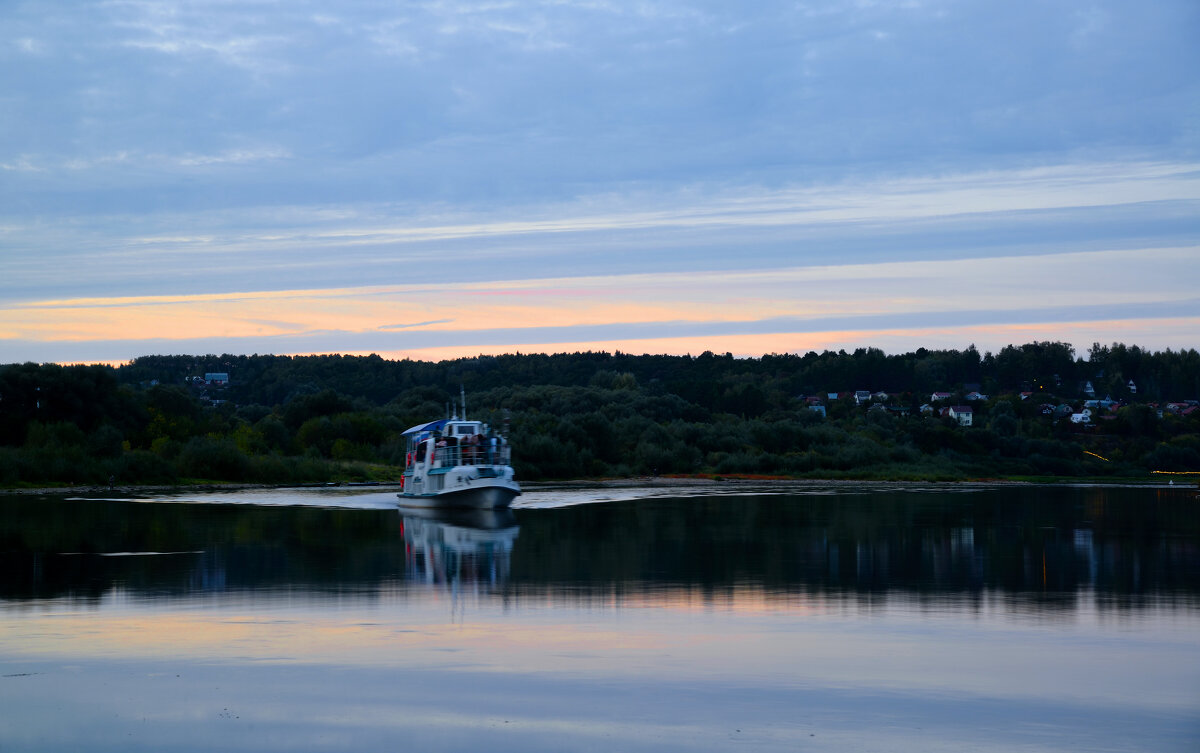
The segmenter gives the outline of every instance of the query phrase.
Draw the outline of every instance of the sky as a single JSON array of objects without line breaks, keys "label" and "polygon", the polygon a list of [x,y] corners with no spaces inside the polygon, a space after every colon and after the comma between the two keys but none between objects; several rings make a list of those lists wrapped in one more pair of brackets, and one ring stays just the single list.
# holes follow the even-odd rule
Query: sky
[{"label": "sky", "polygon": [[355,353],[431,360],[513,352],[733,353],[738,356],[876,347],[893,353],[974,345],[982,351],[1043,339],[1070,342],[1082,356],[1093,343],[1121,342],[1156,349],[1200,348],[1200,2],[1007,2],[985,0],[849,0],[735,3],[699,0],[432,0],[428,1],[110,0],[54,3],[0,2],[0,362],[122,362],[147,354]]}]

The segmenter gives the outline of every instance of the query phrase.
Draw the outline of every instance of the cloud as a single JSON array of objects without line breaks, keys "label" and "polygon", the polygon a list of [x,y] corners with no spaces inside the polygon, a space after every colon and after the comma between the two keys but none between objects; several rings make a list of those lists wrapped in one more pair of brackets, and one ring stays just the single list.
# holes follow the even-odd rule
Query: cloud
[{"label": "cloud", "polygon": [[381,331],[390,331],[421,328],[432,326],[432,325],[453,323],[454,319],[440,319],[421,322],[404,324],[400,324],[380,325],[377,329]]},{"label": "cloud", "polygon": [[561,339],[548,332],[544,339],[515,338],[500,340],[474,341],[434,339],[420,341],[371,338],[335,332],[305,337],[212,337],[181,340],[151,339],[106,340],[75,343],[49,342],[0,342],[0,361],[121,363],[146,354],[259,353],[292,354],[324,353],[377,354],[385,357],[436,360],[511,353],[599,351],[660,354],[695,355],[707,350],[742,357],[758,357],[765,354],[878,347],[890,353],[910,352],[921,347],[963,349],[969,344],[994,352],[1008,344],[1050,340],[1070,342],[1081,349],[1094,342],[1126,342],[1153,349],[1180,348],[1200,327],[1200,317],[1145,318],[1055,322],[1027,322],[969,325],[943,321],[919,328],[893,328],[687,335],[683,333],[615,332],[613,337],[593,340],[578,336],[585,333],[563,332]]},{"label": "cloud", "polygon": [[[778,187],[689,186],[670,191],[642,190],[583,197],[574,201],[476,210],[430,205],[273,206],[188,214],[111,215],[49,222],[19,214],[4,218],[10,244],[39,249],[40,253],[9,264],[0,287],[0,302],[53,296],[123,296],[235,292],[248,289],[361,286],[365,280],[433,283],[444,279],[449,259],[457,280],[526,279],[690,270],[719,272],[817,265],[1023,256],[1189,244],[1200,232],[1200,171],[1191,162],[1082,165]],[[207,169],[221,170],[227,161],[266,159],[280,153],[269,150],[215,156]],[[60,274],[65,265],[76,275]]]},{"label": "cloud", "polygon": [[[50,300],[0,309],[0,352],[30,352],[31,342],[72,344],[91,350],[90,343],[142,340],[146,346],[182,352],[220,336],[230,348],[256,352],[352,351],[507,346],[517,349],[566,343],[686,340],[713,338],[808,335],[835,332],[991,328],[1019,332],[1028,327],[1095,321],[1200,319],[1200,299],[1181,270],[1200,257],[1200,247],[1193,247],[960,260],[804,267],[718,273],[685,272],[481,282],[446,281],[434,284],[107,299],[103,298]],[[395,324],[396,317],[407,315],[413,323]]]},{"label": "cloud", "polygon": [[267,147],[258,149],[247,149],[227,150],[219,154],[205,155],[191,155],[175,158],[179,165],[186,167],[233,164],[239,165],[269,160],[278,160],[290,158],[291,154],[287,149],[276,147]]},{"label": "cloud", "polygon": [[[659,327],[714,322],[713,337],[731,323],[927,312],[1048,310],[1034,295],[1071,307],[1188,300],[1162,260],[1193,267],[1200,228],[1200,79],[1194,2],[1167,0],[1145,7],[1100,0],[1084,8],[987,2],[761,2],[748,6],[677,0],[648,3],[590,1],[377,3],[372,0],[269,2],[111,0],[62,10],[51,4],[0,3],[0,228],[0,328],[14,341],[120,340],[122,326],[154,343],[205,336],[301,338],[330,330],[374,339],[487,325],[496,337],[550,321],[589,327]],[[452,291],[469,299],[472,317],[433,299],[430,290]]]},{"label": "cloud", "polygon": [[[342,3],[335,17],[320,3],[126,2],[83,7],[47,26],[30,5],[0,10],[15,46],[38,29],[51,29],[48,48],[74,50],[48,67],[14,68],[0,89],[14,116],[0,140],[0,162],[12,163],[16,154],[48,155],[97,164],[97,155],[125,152],[208,155],[268,141],[309,160],[286,171],[273,167],[227,183],[180,186],[167,170],[153,180],[114,168],[97,192],[128,185],[127,208],[168,193],[171,203],[226,197],[231,207],[268,188],[306,203],[327,203],[354,190],[388,202],[430,195],[455,201],[508,195],[523,201],[646,183],[755,182],[837,177],[887,166],[963,172],[966,165],[1044,162],[1047,153],[1075,158],[1115,149],[1153,158],[1193,141],[1195,78],[1187,75],[1200,56],[1184,32],[1192,22],[1186,2],[1165,2],[1148,11],[1098,2],[1094,16],[1108,15],[1104,43],[1067,53],[1063,41],[1078,28],[1094,28],[1070,9],[1000,7],[994,4],[825,4],[826,13],[806,14],[787,2],[763,2],[750,9],[677,2],[633,6],[597,3],[433,3],[392,7],[366,2]],[[100,85],[104,98],[79,97]],[[1155,81],[1152,92],[1131,82]]]},{"label": "cloud", "polygon": [[39,40],[29,37],[25,37],[14,40],[14,45],[20,52],[31,55],[40,55],[46,52],[45,45]]}]

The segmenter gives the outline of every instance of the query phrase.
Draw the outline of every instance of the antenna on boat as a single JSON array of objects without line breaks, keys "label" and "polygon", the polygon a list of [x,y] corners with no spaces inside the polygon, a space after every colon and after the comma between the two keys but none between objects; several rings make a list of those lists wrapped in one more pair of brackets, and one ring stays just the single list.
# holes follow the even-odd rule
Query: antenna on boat
[{"label": "antenna on boat", "polygon": [[465,388],[460,382],[460,391],[462,410],[462,416],[463,420],[467,420],[467,416],[465,396]]}]

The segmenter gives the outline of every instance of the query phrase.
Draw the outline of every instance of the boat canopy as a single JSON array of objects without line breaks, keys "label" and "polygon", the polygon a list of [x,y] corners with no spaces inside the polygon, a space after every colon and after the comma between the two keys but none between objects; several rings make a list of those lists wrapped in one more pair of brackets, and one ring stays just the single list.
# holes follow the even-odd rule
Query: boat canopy
[{"label": "boat canopy", "polygon": [[423,432],[430,432],[440,429],[452,421],[449,418],[439,420],[415,426],[405,431],[402,435],[406,436]]}]

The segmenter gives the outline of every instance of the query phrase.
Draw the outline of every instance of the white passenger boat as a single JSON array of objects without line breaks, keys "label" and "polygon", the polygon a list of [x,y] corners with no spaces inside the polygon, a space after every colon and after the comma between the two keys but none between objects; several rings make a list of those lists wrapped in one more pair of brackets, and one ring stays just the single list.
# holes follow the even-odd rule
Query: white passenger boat
[{"label": "white passenger boat", "polygon": [[401,506],[490,509],[506,508],[521,491],[511,466],[511,450],[506,439],[483,422],[467,419],[449,418],[415,426],[403,433],[407,440],[406,465],[403,477],[403,491],[398,494]]}]

